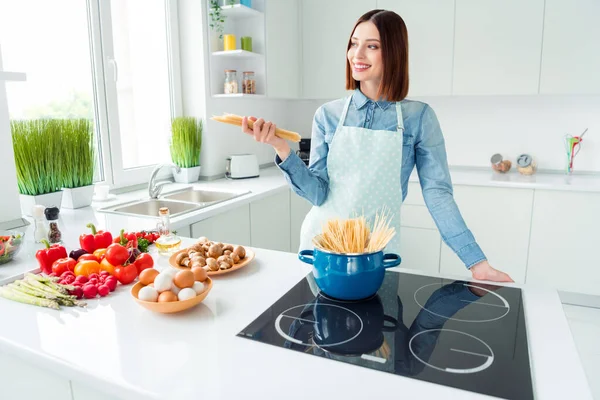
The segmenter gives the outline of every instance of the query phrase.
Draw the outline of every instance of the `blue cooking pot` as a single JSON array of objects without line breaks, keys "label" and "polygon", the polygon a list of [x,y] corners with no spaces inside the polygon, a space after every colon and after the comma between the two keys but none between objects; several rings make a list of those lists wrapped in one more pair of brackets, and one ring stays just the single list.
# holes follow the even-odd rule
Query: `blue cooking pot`
[{"label": "blue cooking pot", "polygon": [[384,254],[383,251],[363,254],[343,254],[333,253],[318,249],[312,250],[303,250],[299,252],[299,259],[313,266],[313,275],[316,283],[322,292],[333,298],[343,300],[358,300],[367,298],[375,294],[379,289],[383,282],[386,268],[398,266],[401,262],[401,256],[392,253]]}]

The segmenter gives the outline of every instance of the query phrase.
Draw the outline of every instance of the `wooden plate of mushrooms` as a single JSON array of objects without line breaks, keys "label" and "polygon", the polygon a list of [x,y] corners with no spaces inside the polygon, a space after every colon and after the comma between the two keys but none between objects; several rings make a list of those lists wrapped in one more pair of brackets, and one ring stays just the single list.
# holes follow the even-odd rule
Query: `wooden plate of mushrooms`
[{"label": "wooden plate of mushrooms", "polygon": [[190,270],[195,267],[200,267],[206,270],[209,276],[225,274],[239,269],[247,265],[253,260],[255,255],[253,251],[242,246],[217,242],[213,242],[202,236],[196,244],[185,249],[176,252],[170,256],[169,261],[170,265],[177,269],[186,270]]}]

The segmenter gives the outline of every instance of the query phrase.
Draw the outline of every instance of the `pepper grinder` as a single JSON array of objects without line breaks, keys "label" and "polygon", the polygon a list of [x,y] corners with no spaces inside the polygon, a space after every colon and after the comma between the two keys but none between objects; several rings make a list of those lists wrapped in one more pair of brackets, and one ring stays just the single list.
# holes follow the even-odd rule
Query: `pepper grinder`
[{"label": "pepper grinder", "polygon": [[60,210],[56,207],[52,207],[50,208],[46,208],[44,212],[48,223],[48,239],[49,243],[53,244],[57,243],[61,243],[62,235],[59,226],[58,222]]}]

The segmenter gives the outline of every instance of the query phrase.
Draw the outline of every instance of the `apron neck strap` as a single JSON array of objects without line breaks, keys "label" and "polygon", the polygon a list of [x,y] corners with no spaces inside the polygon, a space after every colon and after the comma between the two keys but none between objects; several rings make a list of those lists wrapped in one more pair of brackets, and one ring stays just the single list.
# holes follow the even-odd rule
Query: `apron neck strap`
[{"label": "apron neck strap", "polygon": [[338,123],[337,129],[338,131],[343,127],[345,120],[349,107],[352,97],[352,95],[349,95],[344,107],[342,114]]},{"label": "apron neck strap", "polygon": [[402,131],[403,132],[404,131],[403,116],[401,106],[401,102],[399,101],[395,103],[395,104],[397,116],[397,130],[398,132]]}]

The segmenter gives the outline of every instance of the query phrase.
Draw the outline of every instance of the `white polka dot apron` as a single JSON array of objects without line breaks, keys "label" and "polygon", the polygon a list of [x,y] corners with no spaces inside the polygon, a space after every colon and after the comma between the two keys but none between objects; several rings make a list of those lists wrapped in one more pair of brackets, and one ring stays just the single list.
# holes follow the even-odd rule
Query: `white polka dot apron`
[{"label": "white polka dot apron", "polygon": [[390,227],[395,227],[396,234],[384,251],[400,254],[400,213],[402,202],[401,177],[403,136],[404,129],[400,102],[395,103],[397,114],[397,131],[375,130],[358,127],[346,127],[344,123],[351,100],[351,95],[347,101],[328,152],[327,165],[329,180],[329,192],[325,201],[321,206],[314,206],[307,215],[302,225],[300,250],[314,249],[313,238],[322,231],[322,225],[328,220],[334,218],[351,218],[364,215],[372,228],[376,213],[386,210],[391,219]]}]

